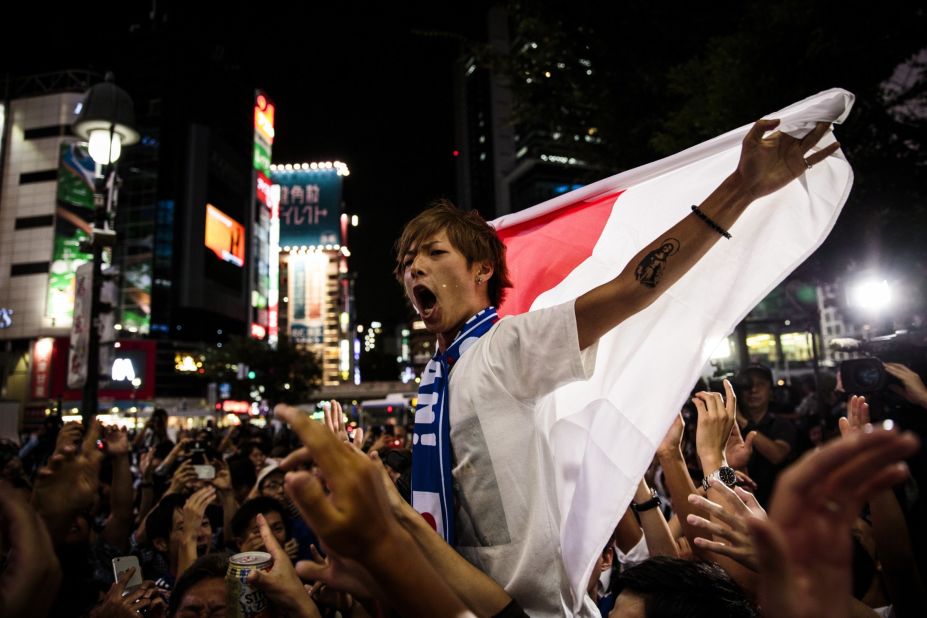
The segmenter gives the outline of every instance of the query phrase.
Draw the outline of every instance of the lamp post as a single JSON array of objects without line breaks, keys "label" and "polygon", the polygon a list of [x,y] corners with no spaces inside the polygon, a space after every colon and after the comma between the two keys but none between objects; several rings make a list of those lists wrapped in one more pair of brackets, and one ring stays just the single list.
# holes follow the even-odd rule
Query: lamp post
[{"label": "lamp post", "polygon": [[116,162],[120,156],[122,147],[136,143],[140,139],[135,127],[134,107],[131,97],[114,83],[113,73],[107,72],[104,82],[92,86],[85,96],[78,117],[73,125],[74,133],[79,137],[87,140],[89,154],[102,169],[94,193],[94,220],[89,246],[92,253],[92,266],[90,316],[87,351],[87,376],[84,384],[81,413],[85,424],[98,413],[98,393],[100,370],[100,298],[103,247],[115,245],[116,234],[110,224],[111,215],[116,205],[118,180]]}]

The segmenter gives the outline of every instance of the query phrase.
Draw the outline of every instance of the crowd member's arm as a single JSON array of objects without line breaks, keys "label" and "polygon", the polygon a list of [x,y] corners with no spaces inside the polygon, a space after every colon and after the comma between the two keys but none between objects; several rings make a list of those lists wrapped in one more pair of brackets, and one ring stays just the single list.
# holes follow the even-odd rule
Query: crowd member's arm
[{"label": "crowd member's arm", "polygon": [[234,428],[232,427],[228,427],[224,435],[217,448],[217,452],[224,455],[228,451],[232,450],[233,446],[232,441],[233,440]]},{"label": "crowd member's arm", "polygon": [[60,444],[60,448],[49,459],[46,466],[40,469],[33,490],[32,503],[36,510],[43,518],[53,541],[57,544],[63,541],[77,514],[91,506],[96,496],[99,483],[99,472],[102,454],[95,444],[100,433],[98,423],[94,421],[87,430],[83,438],[77,445],[69,444]]},{"label": "crowd member's arm", "polygon": [[273,558],[273,566],[269,571],[252,570],[247,577],[249,584],[265,592],[278,614],[296,618],[321,618],[320,612],[311,599],[299,578],[292,563],[286,553],[280,546],[267,524],[264,516],[259,514],[257,519],[264,546]]},{"label": "crowd member's arm", "polygon": [[[900,618],[919,616],[927,606],[927,595],[912,548],[907,523],[894,491],[890,488],[877,492],[869,501],[872,527],[883,578],[887,587],[895,614]],[[864,397],[852,396],[848,402],[847,415],[839,420],[840,435],[847,436],[863,429],[869,422],[869,407]]]},{"label": "crowd member's arm", "polygon": [[694,538],[696,532],[690,529],[687,519],[688,514],[698,512],[688,501],[688,495],[697,491],[687,467],[681,448],[681,442],[684,432],[685,424],[680,413],[668,431],[657,451],[657,456],[663,469],[665,478],[665,485],[669,493],[673,511],[686,537]]},{"label": "crowd member's arm", "polygon": [[[162,498],[173,493],[181,493],[185,492],[188,485],[197,478],[192,462],[186,461],[177,468],[174,472],[169,485],[167,489],[161,497]],[[134,534],[136,541],[142,543],[147,541],[145,527],[148,514],[157,506],[156,502],[145,514],[140,516],[140,520]]]},{"label": "crowd member's arm", "polygon": [[165,475],[169,471],[177,459],[188,447],[191,440],[190,438],[184,438],[179,440],[157,468],[154,472]]},{"label": "crowd member's arm", "polygon": [[791,452],[791,447],[786,441],[782,440],[772,439],[761,433],[757,432],[754,441],[754,448],[772,463],[778,465],[785,461]]},{"label": "crowd member's arm", "polygon": [[45,616],[56,597],[62,574],[58,558],[44,520],[8,483],[0,480],[0,535],[6,551],[6,563],[0,573],[0,616]]},{"label": "crowd member's arm", "polygon": [[231,522],[239,507],[239,505],[235,497],[232,485],[230,471],[228,466],[223,460],[216,460],[212,462],[216,471],[216,475],[211,484],[217,490],[219,501],[223,511],[223,535],[226,543],[232,541],[233,537]]},{"label": "crowd member's arm", "polygon": [[469,615],[467,608],[430,564],[410,535],[402,527],[393,515],[383,488],[381,472],[375,463],[337,438],[321,424],[312,422],[302,413],[285,408],[280,412],[312,454],[330,492],[326,494],[319,479],[307,471],[289,472],[286,477],[286,491],[319,538],[332,550],[345,557],[359,560],[389,596],[389,601],[408,615]]},{"label": "crowd member's arm", "polygon": [[179,546],[178,561],[175,572],[178,580],[183,573],[197,558],[197,540],[207,506],[215,498],[216,490],[211,486],[205,486],[191,495],[186,501],[182,510],[183,522],[183,529]]},{"label": "crowd member's arm", "polygon": [[627,554],[636,546],[640,543],[644,535],[640,525],[629,506],[619,521],[614,534],[614,543],[622,554]]},{"label": "crowd member's arm", "polygon": [[900,381],[902,385],[893,384],[889,386],[891,390],[905,398],[908,402],[921,407],[927,409],[927,388],[918,374],[903,364],[898,363],[886,362],[884,365],[886,372]]},{"label": "crowd member's arm", "polygon": [[[707,478],[721,467],[728,465],[725,455],[725,448],[735,424],[736,408],[736,398],[732,386],[728,380],[723,381],[725,396],[712,392],[699,392],[693,399],[697,412],[696,447],[704,478]],[[754,573],[737,561],[725,555],[716,553],[713,560],[731,576],[747,593],[754,593],[756,584]],[[696,542],[697,534],[692,535],[693,522],[699,522],[699,513],[687,514],[687,534],[699,553],[703,547]],[[687,501],[700,510],[705,504],[696,500],[690,495]]]},{"label": "crowd member's arm", "polygon": [[902,461],[918,450],[919,444],[915,436],[881,429],[856,432],[835,440],[816,450],[808,452],[779,476],[771,499],[768,520],[753,518],[748,521],[756,544],[759,567],[759,600],[767,618],[840,617],[850,615],[852,604],[852,558],[851,527],[866,500],[876,493],[904,480],[909,472]]},{"label": "crowd member's arm", "polygon": [[137,521],[143,521],[148,513],[154,505],[155,500],[153,471],[154,467],[153,463],[155,451],[153,448],[147,451],[140,456],[139,460],[140,482],[138,486],[140,498],[137,517]]},{"label": "crowd member's arm", "polygon": [[747,471],[749,462],[753,452],[754,444],[758,431],[750,431],[744,440],[739,425],[736,421],[732,426],[724,452],[728,465],[744,476]]},{"label": "crowd member's arm", "polygon": [[110,513],[103,530],[102,535],[105,540],[125,553],[129,551],[129,536],[132,530],[133,520],[133,508],[134,494],[132,486],[132,476],[130,466],[130,446],[125,429],[114,428],[109,430],[104,440],[107,453],[112,459],[112,482],[110,492]]},{"label": "crowd member's arm", "polygon": [[[679,551],[665,518],[659,506],[636,512],[638,520],[649,550],[650,556],[665,556],[678,557]],[[638,485],[633,501],[638,505],[651,500],[652,493],[643,477]]]},{"label": "crowd member's arm", "polygon": [[[580,349],[585,349],[617,325],[648,306],[695,265],[722,236],[692,213],[655,239],[630,260],[628,264],[616,278],[580,296],[575,305]],[[828,130],[830,123],[822,122],[804,138],[796,139],[777,131],[764,138],[764,132],[774,130],[779,120],[763,120],[756,122],[745,137],[737,169],[698,206],[702,213],[725,229],[729,229],[752,202],[785,186],[805,173],[809,166],[822,160],[837,150],[840,144],[834,143],[805,158],[806,154]],[[641,270],[655,262],[660,262],[662,270],[640,277]]]}]

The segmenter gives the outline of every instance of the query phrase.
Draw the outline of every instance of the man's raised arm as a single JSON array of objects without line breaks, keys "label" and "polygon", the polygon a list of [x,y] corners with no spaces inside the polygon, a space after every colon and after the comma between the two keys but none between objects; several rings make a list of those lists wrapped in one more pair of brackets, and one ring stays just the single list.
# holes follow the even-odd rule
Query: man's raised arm
[{"label": "man's raised arm", "polygon": [[580,349],[585,349],[626,319],[647,307],[697,263],[754,200],[780,189],[837,150],[840,144],[836,142],[807,157],[805,155],[827,131],[831,124],[821,121],[805,138],[797,139],[777,131],[764,138],[764,133],[778,126],[779,120],[761,120],[756,122],[744,139],[738,167],[699,205],[698,209],[652,241],[634,257],[616,278],[580,296],[575,304]]}]

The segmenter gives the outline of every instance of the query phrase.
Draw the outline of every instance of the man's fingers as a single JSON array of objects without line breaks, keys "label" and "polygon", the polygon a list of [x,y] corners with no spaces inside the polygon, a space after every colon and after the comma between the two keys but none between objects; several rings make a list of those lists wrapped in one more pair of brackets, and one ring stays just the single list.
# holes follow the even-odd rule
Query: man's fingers
[{"label": "man's fingers", "polygon": [[873,474],[858,486],[856,496],[860,502],[864,502],[880,491],[889,489],[906,480],[909,475],[909,470],[907,465],[903,462],[899,462],[883,469]]},{"label": "man's fingers", "polygon": [[314,460],[322,469],[327,479],[331,482],[331,477],[335,477],[340,472],[339,455],[343,452],[340,448],[340,442],[332,432],[324,429],[317,423],[313,423],[303,414],[294,408],[287,407],[281,411],[281,418],[288,422],[302,442],[312,452]]},{"label": "man's fingers", "polygon": [[694,514],[689,514],[687,517],[687,522],[694,527],[704,530],[713,535],[716,535],[731,541],[733,540],[730,529],[715,523],[709,520]]},{"label": "man's fingers", "polygon": [[258,514],[256,518],[259,526],[260,535],[264,545],[267,550],[272,556],[276,567],[277,562],[290,561],[286,553],[281,547],[269,527],[263,514]]},{"label": "man's fingers", "polygon": [[899,434],[891,433],[892,440],[877,445],[867,449],[861,450],[854,456],[849,458],[845,464],[835,469],[829,478],[823,479],[822,486],[830,488],[839,495],[851,495],[875,474],[915,453],[919,445],[917,438],[910,434]]},{"label": "man's fingers", "polygon": [[697,547],[711,551],[715,553],[736,559],[740,557],[742,552],[727,544],[710,540],[703,537],[695,537],[694,542]]},{"label": "man's fingers", "polygon": [[[848,462],[848,460],[858,461],[863,451],[878,450],[885,445],[898,445],[899,435],[893,432],[879,429],[867,432],[856,432],[849,437],[835,440],[816,450],[808,452],[783,472],[777,482],[773,497],[781,489],[803,495],[819,486],[823,479]],[[916,439],[907,436],[902,442],[911,447],[910,441],[914,440],[913,445],[916,450]]]},{"label": "man's fingers", "polygon": [[805,158],[806,164],[812,166],[822,161],[835,152],[840,148],[840,142],[835,142],[806,157]]},{"label": "man's fingers", "polygon": [[774,129],[781,122],[777,119],[760,119],[752,126],[745,138],[744,142],[752,141],[753,142],[758,142],[762,140],[765,133]]},{"label": "man's fingers", "polygon": [[803,152],[808,150],[820,141],[821,137],[826,134],[830,127],[830,122],[817,122],[813,130],[800,140],[800,142]]},{"label": "man's fingers", "polygon": [[295,568],[298,577],[304,581],[320,581],[327,580],[328,569],[326,565],[322,565],[312,561],[306,560],[301,560],[296,563]]},{"label": "man's fingers", "polygon": [[851,431],[851,427],[850,422],[847,417],[840,417],[838,420],[838,425],[841,436],[845,437],[849,435]]},{"label": "man's fingers", "polygon": [[305,447],[300,447],[289,454],[280,462],[279,467],[285,471],[290,471],[299,469],[299,466],[303,464],[311,464],[313,460],[312,455],[309,449]]},{"label": "man's fingers", "polygon": [[729,380],[725,379],[723,381],[723,385],[725,392],[725,399],[724,397],[725,410],[729,417],[734,418],[736,414],[736,396],[732,385]]},{"label": "man's fingers", "polygon": [[327,498],[319,480],[313,475],[307,472],[287,472],[285,479],[285,490],[305,520],[310,523],[310,527],[324,540],[325,533],[331,530],[331,522],[337,522],[341,517]]}]

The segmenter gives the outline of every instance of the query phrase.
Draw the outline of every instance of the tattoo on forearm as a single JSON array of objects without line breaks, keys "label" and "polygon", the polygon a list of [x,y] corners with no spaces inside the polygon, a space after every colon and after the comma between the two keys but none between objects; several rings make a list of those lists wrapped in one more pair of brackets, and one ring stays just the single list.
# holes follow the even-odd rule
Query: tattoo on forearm
[{"label": "tattoo on forearm", "polygon": [[646,255],[636,268],[635,273],[635,277],[642,285],[653,288],[659,283],[666,265],[666,259],[674,254],[679,250],[680,244],[678,240],[674,238],[668,238],[663,241],[659,247]]}]

